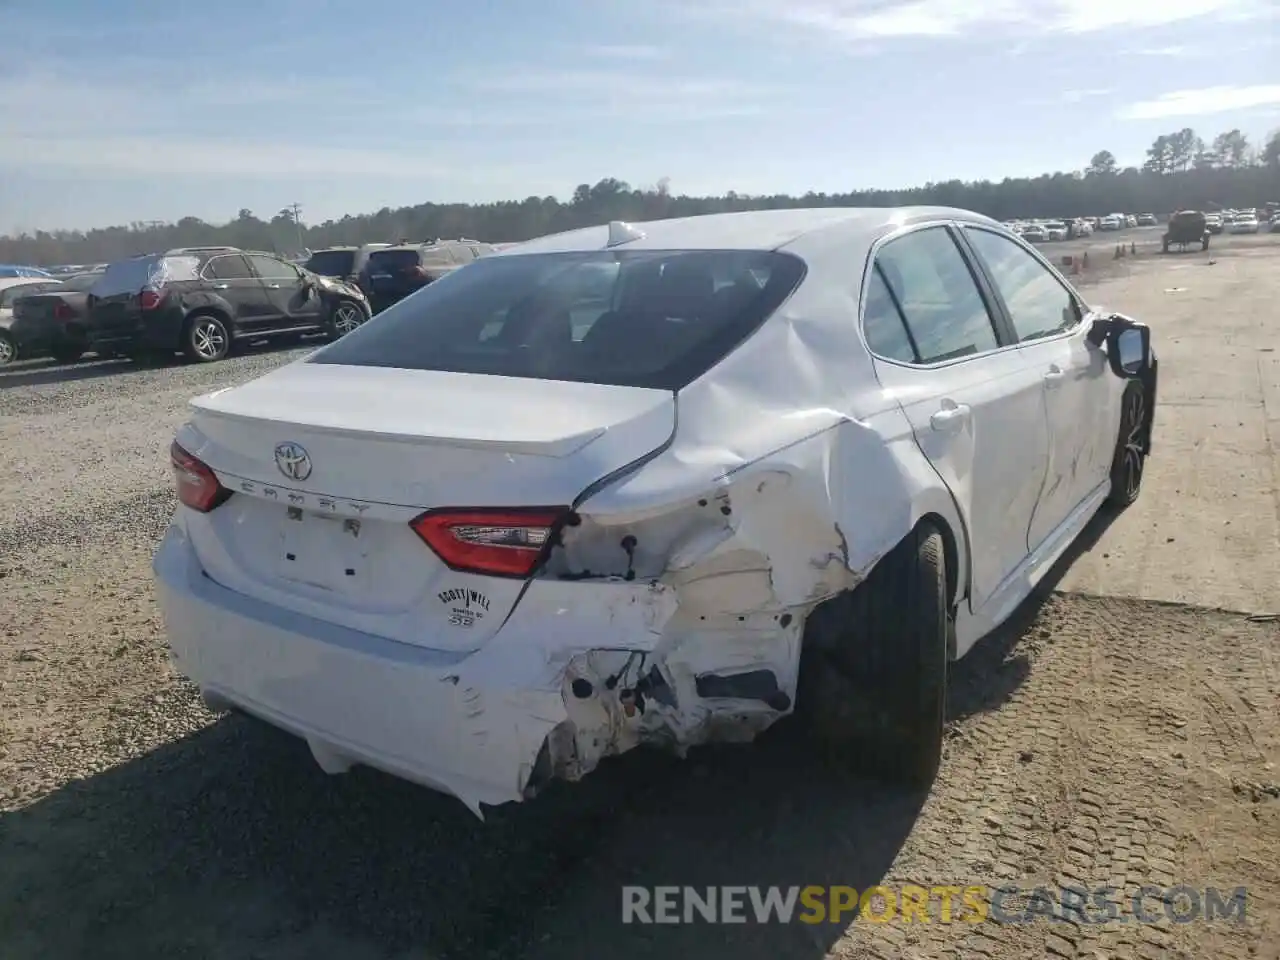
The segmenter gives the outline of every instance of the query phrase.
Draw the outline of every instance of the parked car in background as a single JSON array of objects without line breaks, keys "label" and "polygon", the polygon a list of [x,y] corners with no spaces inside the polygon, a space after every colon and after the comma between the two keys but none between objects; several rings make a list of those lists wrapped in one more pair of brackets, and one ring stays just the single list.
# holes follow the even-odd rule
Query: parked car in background
[{"label": "parked car in background", "polygon": [[0,279],[0,366],[6,365],[26,356],[30,350],[29,346],[24,347],[12,329],[14,321],[14,305],[20,298],[32,295],[57,285],[59,281],[29,277],[8,277]]},{"label": "parked car in background", "polygon": [[39,279],[55,279],[49,272],[43,269],[30,266],[11,264],[0,264],[0,279],[24,278]]},{"label": "parked car in background", "polygon": [[1273,233],[1280,232],[1280,212],[1276,212],[1266,224],[1266,228],[1269,233]]},{"label": "parked car in background", "polygon": [[1224,229],[1224,225],[1222,215],[1217,213],[1205,214],[1206,228],[1211,235],[1219,235],[1223,233]]},{"label": "parked car in background", "polygon": [[1123,219],[1120,215],[1109,215],[1102,218],[1099,225],[1100,231],[1117,231],[1122,229]]},{"label": "parked car in background", "polygon": [[1138,226],[1153,226],[1158,224],[1158,218],[1153,213],[1144,213],[1139,215],[1136,219]]},{"label": "parked car in background", "polygon": [[393,246],[389,243],[370,243],[358,246],[336,246],[312,252],[302,265],[313,273],[357,284],[361,272],[372,252]]},{"label": "parked car in background", "polygon": [[482,257],[495,253],[489,244],[463,239],[399,244],[371,252],[361,273],[359,283],[366,294],[375,313],[384,310],[437,279]]},{"label": "parked car in background", "polygon": [[1228,232],[1233,235],[1252,234],[1258,234],[1261,227],[1255,213],[1239,213],[1232,221],[1228,228]]},{"label": "parked car in background", "polygon": [[1043,226],[1048,241],[1060,241],[1068,239],[1069,232],[1066,223],[1061,221],[1047,221]]},{"label": "parked car in background", "polygon": [[532,797],[553,779],[588,776],[604,758],[641,746],[748,740],[797,709],[811,736],[866,773],[921,788],[933,781],[943,747],[949,666],[1012,614],[1106,502],[1122,508],[1138,498],[1150,441],[1158,374],[1150,329],[1118,314],[1095,312],[1046,259],[988,217],[940,208],[771,210],[593,227],[532,241],[473,265],[399,303],[348,337],[253,381],[196,398],[170,449],[179,504],[152,564],[174,664],[215,708],[237,707],[305,739],[320,768],[336,774],[362,763],[458,796],[472,810]]},{"label": "parked car in background", "polygon": [[90,291],[101,275],[91,273],[69,276],[60,281],[49,282],[35,281],[32,292],[21,295],[13,303],[10,330],[18,356],[22,359],[51,356],[60,363],[75,363],[88,349],[88,318],[87,299]]},{"label": "parked car in background", "polygon": [[1029,224],[1022,230],[1021,235],[1024,239],[1030,242],[1045,242],[1050,239],[1048,230],[1042,224]]},{"label": "parked car in background", "polygon": [[365,323],[371,312],[366,298],[356,286],[311,273],[272,254],[224,248],[189,248],[138,257],[112,264],[89,294],[89,349],[128,356],[169,356],[178,351],[195,363],[223,360],[235,342],[292,337],[319,330],[337,338]]}]

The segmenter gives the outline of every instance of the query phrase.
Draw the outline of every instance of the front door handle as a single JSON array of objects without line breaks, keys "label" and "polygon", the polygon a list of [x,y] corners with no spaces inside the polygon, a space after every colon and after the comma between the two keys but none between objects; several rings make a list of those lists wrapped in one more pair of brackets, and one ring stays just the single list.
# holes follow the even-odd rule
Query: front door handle
[{"label": "front door handle", "polygon": [[1055,364],[1050,366],[1049,370],[1045,373],[1043,378],[1047,387],[1052,388],[1060,385],[1063,381],[1065,377],[1064,371]]},{"label": "front door handle", "polygon": [[280,289],[281,285],[278,283],[271,283],[266,285],[267,289]]},{"label": "front door handle", "polygon": [[957,404],[952,401],[944,400],[941,409],[931,415],[930,422],[932,429],[941,432],[950,432],[961,428],[968,422],[971,410],[967,404]]},{"label": "front door handle", "polygon": [[220,290],[229,289],[229,283],[218,283],[214,284],[212,288],[216,290]]}]

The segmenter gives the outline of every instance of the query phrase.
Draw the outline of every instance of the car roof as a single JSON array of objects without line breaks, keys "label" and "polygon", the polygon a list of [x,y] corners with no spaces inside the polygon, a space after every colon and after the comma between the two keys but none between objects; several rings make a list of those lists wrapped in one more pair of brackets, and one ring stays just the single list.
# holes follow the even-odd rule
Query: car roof
[{"label": "car roof", "polygon": [[[642,235],[618,245],[617,249],[693,249],[776,250],[817,232],[834,232],[841,240],[871,242],[903,226],[921,221],[954,219],[1000,227],[998,221],[972,212],[950,207],[906,206],[865,208],[837,207],[784,209],[713,214],[629,224]],[[610,225],[604,224],[538,238],[495,253],[499,256],[520,256],[543,253],[599,250],[606,247],[610,236]]]}]

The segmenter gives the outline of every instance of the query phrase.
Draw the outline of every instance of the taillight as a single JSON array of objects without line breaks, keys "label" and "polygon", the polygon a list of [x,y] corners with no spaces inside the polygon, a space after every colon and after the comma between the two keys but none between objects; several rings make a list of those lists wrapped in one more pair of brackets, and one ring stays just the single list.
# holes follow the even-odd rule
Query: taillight
[{"label": "taillight", "polygon": [[75,316],[75,312],[68,304],[61,302],[57,302],[54,308],[54,319],[61,321],[72,320]]},{"label": "taillight", "polygon": [[537,568],[550,544],[558,526],[568,516],[569,508],[496,508],[440,509],[428,511],[410,522],[411,529],[451,568],[458,571],[510,577],[527,577]]},{"label": "taillight", "polygon": [[160,306],[162,299],[162,294],[156,290],[151,288],[143,288],[139,294],[139,308],[144,311],[156,309]]},{"label": "taillight", "polygon": [[170,454],[177,496],[181,503],[201,513],[206,513],[224,503],[233,493],[222,485],[210,467],[187,451],[175,441],[170,446]]}]

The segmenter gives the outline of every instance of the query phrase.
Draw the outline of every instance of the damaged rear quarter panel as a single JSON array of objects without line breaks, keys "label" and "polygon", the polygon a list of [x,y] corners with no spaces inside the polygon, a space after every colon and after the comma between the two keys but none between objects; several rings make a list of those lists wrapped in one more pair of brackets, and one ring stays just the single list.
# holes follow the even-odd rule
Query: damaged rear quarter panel
[{"label": "damaged rear quarter panel", "polygon": [[[576,779],[605,757],[650,740],[679,750],[710,740],[748,740],[793,709],[805,619],[819,603],[853,587],[925,514],[938,514],[964,542],[951,496],[923,457],[899,406],[881,390],[856,330],[859,291],[846,265],[860,262],[856,250],[808,258],[810,275],[794,296],[748,341],[677,396],[678,426],[671,445],[650,462],[590,495],[578,508],[579,524],[566,528],[542,575],[533,582],[505,631],[571,610],[575,628],[542,639],[556,649],[567,718],[548,742],[554,773]],[[826,277],[839,265],[839,283]]]}]

